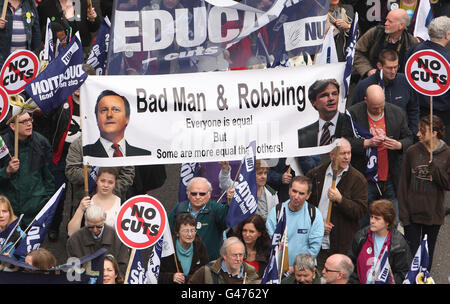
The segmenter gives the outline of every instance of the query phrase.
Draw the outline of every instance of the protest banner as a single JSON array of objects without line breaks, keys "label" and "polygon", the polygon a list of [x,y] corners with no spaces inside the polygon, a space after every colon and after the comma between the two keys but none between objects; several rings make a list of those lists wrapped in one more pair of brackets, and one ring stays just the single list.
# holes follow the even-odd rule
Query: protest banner
[{"label": "protest banner", "polygon": [[45,113],[57,108],[77,89],[80,87],[87,77],[87,73],[82,69],[83,59],[83,52],[81,42],[77,33],[71,40],[69,44],[58,55],[55,59],[51,61],[45,69],[32,81],[24,88],[27,93]]},{"label": "protest banner", "polygon": [[[298,130],[318,121],[318,113],[308,99],[308,88],[318,79],[333,78],[342,84],[345,62],[324,65],[256,70],[146,76],[90,76],[82,87],[80,97],[84,102],[81,111],[83,130],[82,134],[84,163],[89,165],[108,166],[159,164],[240,160],[244,156],[246,147],[251,140],[256,139],[256,158],[270,158],[300,156],[327,153],[335,146],[331,145],[316,147],[299,148]],[[121,115],[129,116],[120,118],[120,123],[111,123],[117,119],[106,112],[108,103],[119,101],[124,110]],[[113,157],[112,140],[122,141],[122,157]],[[341,97],[336,106],[342,113],[346,107]],[[104,113],[96,110],[97,100],[103,104]],[[105,146],[108,140],[110,146]]]},{"label": "protest banner", "polygon": [[110,32],[111,25],[108,16],[105,16],[101,24],[96,37],[94,45],[92,47],[91,52],[86,62],[89,65],[94,69],[97,75],[105,75],[106,71],[107,58],[108,52]]},{"label": "protest banner", "polygon": [[116,221],[116,233],[122,242],[129,247],[133,249],[144,249],[153,245],[162,237],[164,230],[168,224],[167,215],[163,205],[156,199],[147,195],[139,195],[131,198],[124,203],[119,211]]},{"label": "protest banner", "polygon": [[18,94],[24,90],[25,86],[35,78],[38,73],[39,69],[39,63],[38,58],[33,52],[26,50],[16,50],[8,56],[4,64],[0,73],[0,86],[2,86],[9,95],[14,95]]},{"label": "protest banner", "polygon": [[[283,0],[259,1],[240,3],[236,1],[190,1],[152,2],[151,6],[144,2],[135,2],[131,4],[125,0],[119,0],[114,3],[113,19],[107,67],[109,75],[137,73],[145,75],[155,74],[179,73],[244,68],[251,57],[265,55],[264,47],[272,58],[272,65],[276,66],[291,56],[297,56],[299,51],[303,51],[314,54],[320,51],[325,32],[328,9],[328,0]],[[262,35],[265,46],[261,48],[251,48],[252,41],[256,41],[258,34]]]}]

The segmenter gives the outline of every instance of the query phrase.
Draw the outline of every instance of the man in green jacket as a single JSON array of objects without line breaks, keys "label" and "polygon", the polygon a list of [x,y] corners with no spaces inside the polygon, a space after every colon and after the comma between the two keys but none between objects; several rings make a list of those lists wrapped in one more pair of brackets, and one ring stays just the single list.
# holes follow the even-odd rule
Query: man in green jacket
[{"label": "man in green jacket", "polygon": [[177,216],[181,213],[190,212],[197,220],[197,232],[207,247],[209,261],[219,258],[219,252],[223,239],[222,234],[226,228],[226,219],[228,211],[228,205],[211,200],[212,187],[210,183],[206,178],[200,177],[195,177],[189,181],[186,192],[188,197],[187,201],[180,202],[173,208],[168,217],[172,233],[174,235],[174,223]]},{"label": "man in green jacket", "polygon": [[0,160],[0,193],[6,196],[10,201],[15,213],[19,215],[24,214],[21,224],[22,227],[27,227],[55,192],[54,178],[50,169],[50,165],[52,154],[51,146],[46,138],[37,132],[33,132],[33,119],[28,112],[17,117],[18,121],[18,158],[14,157],[14,142],[15,118],[9,125],[10,129],[2,136],[11,154]]}]

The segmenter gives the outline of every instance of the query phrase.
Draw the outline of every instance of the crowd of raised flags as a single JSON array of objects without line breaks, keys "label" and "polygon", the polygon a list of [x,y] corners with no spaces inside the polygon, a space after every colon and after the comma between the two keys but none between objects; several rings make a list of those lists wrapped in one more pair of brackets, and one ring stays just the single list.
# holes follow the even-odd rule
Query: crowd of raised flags
[{"label": "crowd of raised flags", "polygon": [[[79,34],[72,35],[69,43],[63,50],[57,43],[55,51],[53,47],[53,39],[50,20],[48,18],[44,50],[41,63],[41,70],[37,77],[26,86],[25,90],[45,113],[56,108],[83,83],[88,75],[84,72],[79,75],[75,73],[64,76],[71,68],[83,65],[83,55]],[[51,222],[65,185],[62,185],[23,233],[18,240],[11,240],[11,236],[21,222],[22,214],[0,234],[0,247],[2,251],[9,241],[15,241],[18,245],[13,254],[19,256],[24,256],[32,250],[40,247],[44,241],[47,230]],[[232,227],[254,214],[257,206],[246,209],[244,200],[250,196],[257,202],[255,169],[256,153],[256,144],[253,140],[247,149],[246,155],[242,161],[240,171],[236,177],[239,185],[230,205],[226,226]],[[175,254],[170,230],[168,227],[153,249],[146,267],[140,251],[133,249],[125,278],[126,284],[157,284],[161,258]],[[277,223],[268,254],[269,262],[262,279],[262,284],[279,284],[285,274],[287,255],[286,224],[285,208],[281,208]],[[105,75],[106,71],[111,24],[106,16],[99,30],[87,63],[93,67],[98,75]],[[428,249],[426,235],[412,261],[410,270],[402,284],[434,283],[428,271]],[[348,94],[358,29],[358,17],[357,12],[350,28],[350,35],[346,47],[346,64],[344,78],[345,98]],[[420,1],[414,35],[424,40],[428,38],[426,27],[432,18],[429,1]],[[322,51],[316,57],[315,64],[323,64],[338,62],[331,27],[323,41]],[[198,163],[182,164],[180,180],[179,201],[186,200],[186,187],[189,180],[198,175]],[[388,260],[388,251],[384,250],[376,276],[376,283],[385,284],[394,283]],[[53,97],[47,100],[42,100],[36,87],[41,80],[54,78],[58,80],[53,91]],[[259,33],[257,41],[259,53],[266,58],[268,66],[272,66],[274,59],[269,53]],[[81,259],[80,263],[90,262],[99,263],[106,250],[101,250],[93,255]],[[36,270],[31,267],[5,256],[0,256],[0,262],[13,264],[24,269]],[[97,283],[97,279],[102,276],[103,266],[98,265],[99,277],[87,277],[80,281],[87,283]],[[0,136],[0,159],[10,153]],[[371,137],[354,124],[355,135],[366,138]],[[94,187],[97,171],[93,169],[94,174],[89,176],[90,186]],[[74,265],[62,265],[57,268],[66,271]],[[0,280],[5,279],[8,274],[0,272]],[[376,160],[376,149],[374,149],[373,156]]]}]

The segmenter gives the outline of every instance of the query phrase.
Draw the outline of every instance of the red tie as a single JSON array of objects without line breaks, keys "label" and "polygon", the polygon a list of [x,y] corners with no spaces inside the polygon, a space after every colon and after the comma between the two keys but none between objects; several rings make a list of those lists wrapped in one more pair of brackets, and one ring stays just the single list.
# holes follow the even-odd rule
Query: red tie
[{"label": "red tie", "polygon": [[119,145],[117,143],[113,143],[111,147],[114,149],[113,157],[123,157],[123,155],[119,148]]}]

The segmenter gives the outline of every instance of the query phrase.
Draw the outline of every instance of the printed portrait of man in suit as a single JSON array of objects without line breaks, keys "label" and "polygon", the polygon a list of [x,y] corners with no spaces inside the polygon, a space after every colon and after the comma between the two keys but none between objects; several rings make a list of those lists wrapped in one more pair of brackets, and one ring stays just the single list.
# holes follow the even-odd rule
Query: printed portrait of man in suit
[{"label": "printed portrait of man in suit", "polygon": [[313,107],[318,111],[319,117],[318,121],[311,124],[298,130],[298,148],[304,148],[320,146],[331,144],[334,138],[342,137],[340,135],[343,121],[347,121],[345,114],[338,112],[339,98],[339,83],[334,79],[325,79],[316,81],[308,88],[308,97]]},{"label": "printed portrait of man in suit", "polygon": [[83,152],[84,156],[101,157],[143,156],[152,154],[150,151],[132,146],[124,138],[126,128],[130,119],[130,105],[126,97],[122,96],[111,90],[105,90],[98,96],[96,104],[95,111],[98,126],[100,133],[100,137],[94,144],[90,144],[83,147]]}]

